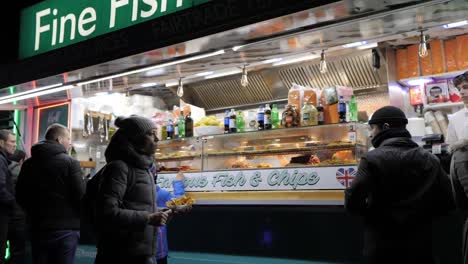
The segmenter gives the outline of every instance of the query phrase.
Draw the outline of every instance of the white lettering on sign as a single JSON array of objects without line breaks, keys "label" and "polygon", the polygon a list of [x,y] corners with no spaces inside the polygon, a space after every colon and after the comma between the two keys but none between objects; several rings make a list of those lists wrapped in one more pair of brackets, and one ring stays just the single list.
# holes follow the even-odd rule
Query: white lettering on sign
[{"label": "white lettering on sign", "polygon": [[36,13],[36,23],[35,46],[35,50],[39,50],[40,46],[41,34],[51,30],[52,32],[50,42],[53,47],[57,44],[57,35],[59,35],[58,40],[59,44],[65,42],[65,32],[68,24],[70,32],[68,36],[68,40],[74,40],[76,36],[76,27],[78,27],[78,33],[82,36],[88,36],[94,32],[96,28],[96,24],[89,24],[96,22],[97,17],[96,10],[91,7],[86,7],[80,14],[77,22],[75,14],[67,14],[57,19],[58,12],[57,8],[52,10],[52,29],[49,20],[49,24],[46,19],[51,13],[51,9],[45,9]]},{"label": "white lettering on sign", "polygon": [[161,3],[161,11],[162,13],[167,11],[167,0],[162,0]]},{"label": "white lettering on sign", "polygon": [[[141,16],[142,18],[146,18],[151,16],[157,11],[158,5],[157,1],[155,0],[143,0],[143,2],[149,6],[150,6],[150,9],[148,11],[142,10],[141,12]],[[163,12],[162,9],[161,12]],[[164,0],[163,2],[165,2]]]},{"label": "white lettering on sign", "polygon": [[60,26],[62,30],[60,32],[59,43],[63,43],[64,42],[65,34],[66,22],[69,21],[70,27],[70,40],[74,40],[75,38],[76,18],[74,14],[68,14],[68,15],[61,17],[61,21]]},{"label": "white lettering on sign", "polygon": [[[357,170],[356,166],[342,166],[344,167],[295,168],[233,171],[211,172],[189,173],[185,173],[185,187],[187,191],[247,191],[288,190],[309,190],[332,189],[343,189],[347,187],[343,182],[343,177],[347,177],[347,182],[351,182],[355,176],[354,172]],[[175,178],[176,174],[158,174],[157,183],[161,188],[170,189]]]},{"label": "white lettering on sign", "polygon": [[[55,18],[53,19],[52,34],[51,44],[52,46],[56,45],[57,33],[57,19]],[[53,11],[53,16],[57,16],[58,12],[57,8],[56,10],[55,8]]]},{"label": "white lettering on sign", "polygon": [[116,14],[117,8],[124,7],[122,6],[128,5],[129,1],[127,0],[111,0],[111,8],[110,19],[109,28],[111,28],[115,27]]},{"label": "white lettering on sign", "polygon": [[[96,21],[96,10],[93,8],[89,7],[85,9],[84,9],[80,15],[78,25],[78,31],[81,36],[87,36],[91,34],[95,31],[96,27],[96,25],[95,24],[91,26],[87,29],[85,29],[85,25]],[[62,28],[62,32],[64,31]],[[85,16],[90,15],[87,17]]]},{"label": "white lettering on sign", "polygon": [[46,9],[36,13],[36,23],[35,46],[35,50],[37,50],[39,49],[40,41],[40,34],[46,32],[50,30],[50,25],[47,25],[49,24],[43,26],[41,25],[41,21],[42,17],[50,15],[50,8],[49,8],[47,9]]},{"label": "white lettering on sign", "polygon": [[[21,58],[29,57],[82,41],[153,19],[160,17],[206,3],[213,0],[196,1],[170,0],[111,0],[89,1],[63,1],[47,0],[37,5],[24,9],[21,14],[21,26],[19,54]],[[102,17],[98,17],[104,13],[104,22]]]}]

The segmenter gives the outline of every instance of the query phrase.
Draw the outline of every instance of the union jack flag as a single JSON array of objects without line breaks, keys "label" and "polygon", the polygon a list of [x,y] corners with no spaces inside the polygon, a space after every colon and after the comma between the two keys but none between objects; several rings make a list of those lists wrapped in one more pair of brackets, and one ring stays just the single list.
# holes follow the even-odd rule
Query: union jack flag
[{"label": "union jack flag", "polygon": [[340,183],[342,185],[347,188],[347,187],[351,186],[352,182],[356,176],[357,170],[354,168],[350,168],[346,169],[344,168],[340,168],[336,173],[336,178]]}]

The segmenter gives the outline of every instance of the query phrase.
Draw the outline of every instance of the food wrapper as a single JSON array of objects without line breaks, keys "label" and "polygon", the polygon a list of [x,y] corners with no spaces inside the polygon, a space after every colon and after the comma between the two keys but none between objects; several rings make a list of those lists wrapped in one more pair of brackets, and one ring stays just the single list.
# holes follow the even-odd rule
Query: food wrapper
[{"label": "food wrapper", "polygon": [[195,199],[192,198],[186,195],[183,195],[183,196],[176,198],[169,200],[171,201],[166,202],[166,206],[170,208],[172,208],[180,206],[187,206],[192,205],[195,203]]},{"label": "food wrapper", "polygon": [[447,138],[448,130],[448,120],[446,116],[440,111],[436,111],[434,114],[437,121],[441,130],[445,137],[446,138]]},{"label": "food wrapper", "polygon": [[294,83],[293,84],[293,85],[289,91],[288,94],[288,104],[293,105],[296,107],[296,111],[298,112],[299,115],[302,106],[303,100],[303,87]]},{"label": "food wrapper", "polygon": [[443,103],[448,101],[449,99],[448,88],[447,81],[441,81],[437,82],[429,83],[425,85],[426,91],[427,103]]},{"label": "food wrapper", "polygon": [[336,89],[337,88],[333,86],[324,89],[325,101],[327,105],[332,105],[338,103],[338,94]]},{"label": "food wrapper", "polygon": [[426,124],[428,124],[432,130],[434,134],[443,134],[438,122],[437,121],[435,117],[433,112],[431,111],[427,111],[424,116]]},{"label": "food wrapper", "polygon": [[462,102],[462,99],[460,91],[453,85],[453,80],[452,80],[448,82],[449,96],[449,100],[452,102]]}]

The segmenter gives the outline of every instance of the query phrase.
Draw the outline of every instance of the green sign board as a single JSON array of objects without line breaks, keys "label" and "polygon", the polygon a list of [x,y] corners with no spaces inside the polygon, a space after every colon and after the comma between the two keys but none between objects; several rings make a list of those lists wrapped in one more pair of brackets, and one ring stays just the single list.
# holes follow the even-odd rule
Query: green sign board
[{"label": "green sign board", "polygon": [[212,0],[75,0],[71,1],[57,0],[47,0],[23,10],[21,14],[20,45],[19,56],[22,59],[60,48],[137,24],[173,13],[196,6]]}]

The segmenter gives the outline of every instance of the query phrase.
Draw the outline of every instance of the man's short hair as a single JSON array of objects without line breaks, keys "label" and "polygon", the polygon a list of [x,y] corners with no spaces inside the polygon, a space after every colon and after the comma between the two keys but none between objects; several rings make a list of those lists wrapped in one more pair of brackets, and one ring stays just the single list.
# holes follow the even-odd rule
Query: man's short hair
[{"label": "man's short hair", "polygon": [[61,136],[65,136],[68,131],[68,128],[60,124],[51,124],[47,129],[45,135],[45,139],[48,140],[56,140]]},{"label": "man's short hair", "polygon": [[15,152],[10,156],[10,160],[12,161],[19,162],[25,159],[26,157],[26,153],[24,151],[20,150],[15,150]]},{"label": "man's short hair", "polygon": [[10,135],[14,135],[12,131],[4,129],[3,129],[1,130],[0,131],[0,140],[7,141],[9,136]]},{"label": "man's short hair", "polygon": [[457,87],[464,82],[468,82],[468,71],[454,78],[453,83],[455,87]]}]

